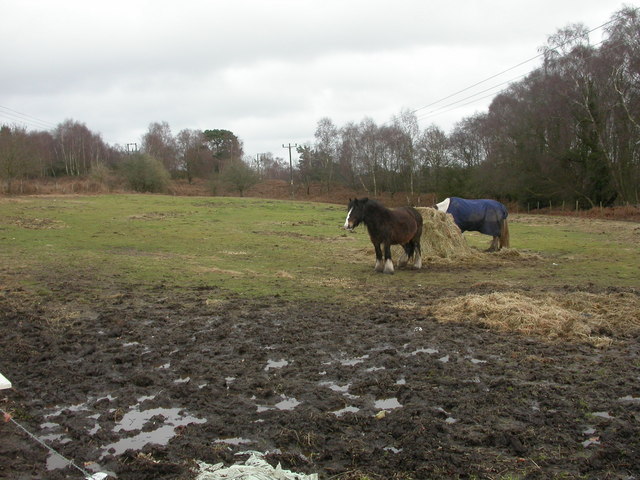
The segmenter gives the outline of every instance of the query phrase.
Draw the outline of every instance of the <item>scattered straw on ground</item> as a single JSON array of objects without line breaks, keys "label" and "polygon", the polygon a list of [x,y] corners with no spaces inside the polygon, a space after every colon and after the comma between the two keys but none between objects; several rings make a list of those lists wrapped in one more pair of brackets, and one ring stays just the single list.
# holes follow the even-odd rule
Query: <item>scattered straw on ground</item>
[{"label": "scattered straw on ground", "polygon": [[559,295],[548,295],[543,298],[538,298],[514,292],[505,292],[482,295],[472,294],[449,299],[436,306],[432,313],[438,320],[448,322],[477,322],[490,328],[527,334],[539,335],[552,339],[583,339],[600,347],[612,343],[612,336],[623,335],[640,329],[640,297],[632,293],[594,294],[582,292]]}]

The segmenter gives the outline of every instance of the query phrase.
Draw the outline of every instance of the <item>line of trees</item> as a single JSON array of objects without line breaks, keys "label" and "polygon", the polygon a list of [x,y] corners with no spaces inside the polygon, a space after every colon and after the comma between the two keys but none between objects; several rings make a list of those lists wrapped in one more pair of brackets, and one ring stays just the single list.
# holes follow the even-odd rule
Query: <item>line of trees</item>
[{"label": "line of trees", "polygon": [[[85,124],[71,120],[66,120],[51,131],[28,131],[25,127],[4,125],[0,127],[0,178],[4,184],[4,191],[11,193],[13,183],[17,180],[45,177],[78,176],[94,176],[105,178],[111,174],[119,175],[132,189],[140,191],[164,191],[171,179],[184,178],[191,182],[196,178],[229,182],[242,192],[258,179],[253,167],[243,161],[243,148],[241,140],[231,131],[222,129],[200,130],[184,129],[174,136],[167,122],[151,123],[140,144],[128,144],[126,148],[105,144],[100,135],[90,131]],[[261,164],[268,165],[266,157]]]},{"label": "line of trees", "polygon": [[218,128],[204,131],[185,129],[174,135],[166,122],[152,123],[141,141],[139,153],[108,145],[83,124],[68,119],[50,132],[29,132],[19,126],[0,127],[0,176],[8,192],[14,179],[64,175],[75,176],[88,175],[97,168],[121,171],[137,163],[165,171],[161,178],[222,179],[232,183],[241,193],[261,178],[289,180],[291,173],[298,184],[322,183],[328,193],[337,183],[375,195],[385,192],[435,193],[438,198],[447,196],[492,197],[523,204],[576,203],[583,207],[621,203],[640,203],[640,20],[638,8],[625,7],[613,15],[601,43],[591,46],[586,27],[574,24],[549,37],[546,45],[541,48],[542,66],[496,96],[487,111],[460,120],[448,134],[434,124],[421,130],[416,113],[405,109],[381,126],[368,118],[339,127],[329,118],[319,119],[313,141],[298,147],[299,162],[290,173],[288,162],[269,153],[253,158],[244,157],[242,141],[232,132]]},{"label": "line of trees", "polygon": [[590,45],[587,29],[581,25],[570,26],[549,37],[547,45],[542,48],[543,65],[495,97],[486,113],[480,113],[458,122],[448,135],[434,124],[421,131],[415,113],[405,110],[385,125],[378,125],[370,119],[349,123],[339,128],[327,117],[317,123],[314,143],[300,147],[299,179],[305,183],[322,182],[328,190],[335,181],[342,182],[356,188],[363,188],[375,195],[379,192],[433,192],[440,198],[452,195],[475,197],[488,196],[528,204],[568,203],[588,207],[618,203],[640,203],[640,22],[638,9],[622,8],[607,25],[605,38],[598,46]]}]

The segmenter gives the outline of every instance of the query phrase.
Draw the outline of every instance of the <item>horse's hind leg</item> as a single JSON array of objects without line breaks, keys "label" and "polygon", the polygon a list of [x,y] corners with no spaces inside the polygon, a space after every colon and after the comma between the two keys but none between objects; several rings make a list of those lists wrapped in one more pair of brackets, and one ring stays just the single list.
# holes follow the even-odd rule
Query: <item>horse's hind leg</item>
[{"label": "horse's hind leg", "polygon": [[421,269],[422,265],[421,254],[421,247],[419,238],[416,240],[414,237],[414,268],[417,269]]},{"label": "horse's hind leg", "polygon": [[385,243],[384,246],[384,268],[383,273],[390,274],[394,274],[394,268],[393,263],[391,257],[391,247],[389,243]]},{"label": "horse's hind leg", "polygon": [[381,247],[379,243],[374,243],[374,246],[376,257],[375,271],[379,272],[383,272],[384,269],[383,256]]},{"label": "horse's hind leg", "polygon": [[496,236],[494,236],[488,250],[488,252],[493,252],[498,251],[500,247],[499,246],[500,237]]}]

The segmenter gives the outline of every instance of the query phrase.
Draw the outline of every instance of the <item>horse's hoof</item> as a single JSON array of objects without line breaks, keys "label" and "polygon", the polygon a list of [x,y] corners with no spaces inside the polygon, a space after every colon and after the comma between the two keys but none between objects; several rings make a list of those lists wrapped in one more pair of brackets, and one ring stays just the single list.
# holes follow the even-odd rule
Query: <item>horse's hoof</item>
[{"label": "horse's hoof", "polygon": [[394,267],[392,261],[389,259],[385,261],[384,268],[384,273],[387,274],[393,274],[394,272]]}]

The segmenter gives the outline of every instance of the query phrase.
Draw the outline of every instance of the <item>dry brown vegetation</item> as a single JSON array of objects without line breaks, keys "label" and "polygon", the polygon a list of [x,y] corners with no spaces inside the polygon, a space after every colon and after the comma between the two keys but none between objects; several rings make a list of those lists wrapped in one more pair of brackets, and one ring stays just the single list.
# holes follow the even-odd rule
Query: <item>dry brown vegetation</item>
[{"label": "dry brown vegetation", "polygon": [[440,322],[469,322],[504,331],[512,331],[529,335],[536,335],[550,339],[585,340],[597,346],[605,346],[611,344],[611,333],[626,335],[631,332],[640,330],[640,298],[628,292],[595,294],[584,292],[565,293],[540,296],[514,292],[495,292],[487,294],[470,294],[452,298],[435,306],[431,312]]}]

